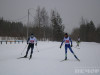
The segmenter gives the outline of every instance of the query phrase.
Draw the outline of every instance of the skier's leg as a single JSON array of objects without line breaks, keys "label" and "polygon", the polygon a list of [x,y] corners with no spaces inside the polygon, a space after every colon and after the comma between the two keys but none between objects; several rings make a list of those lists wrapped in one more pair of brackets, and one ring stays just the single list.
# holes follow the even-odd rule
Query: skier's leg
[{"label": "skier's leg", "polygon": [[77,45],[79,48],[79,42],[78,40]]},{"label": "skier's leg", "polygon": [[31,51],[30,58],[32,58],[33,51],[34,47],[34,45],[31,46]]},{"label": "skier's leg", "polygon": [[32,58],[33,50],[33,48],[31,48],[31,51],[30,58]]},{"label": "skier's leg", "polygon": [[30,45],[29,44],[26,52],[26,55],[23,57],[27,57],[29,49],[30,49]]},{"label": "skier's leg", "polygon": [[74,53],[70,45],[68,47],[71,52],[71,53],[75,54]]},{"label": "skier's leg", "polygon": [[65,60],[67,60],[67,45],[65,45]]},{"label": "skier's leg", "polygon": [[68,48],[69,48],[71,52],[77,60],[79,60],[75,54],[69,44]]}]

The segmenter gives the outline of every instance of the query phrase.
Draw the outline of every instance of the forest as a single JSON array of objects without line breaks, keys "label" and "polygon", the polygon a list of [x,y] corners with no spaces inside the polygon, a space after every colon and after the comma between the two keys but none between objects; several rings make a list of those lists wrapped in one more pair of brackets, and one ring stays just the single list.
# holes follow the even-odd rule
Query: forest
[{"label": "forest", "polygon": [[[51,12],[49,16],[48,13],[45,8],[42,8],[38,7],[36,13],[34,17],[34,19],[33,23],[29,23],[28,25],[25,25],[21,22],[14,22],[8,21],[3,19],[3,17],[0,18],[0,37],[13,37],[16,41],[16,39],[18,40],[22,40],[27,39],[27,35],[29,37],[32,32],[36,38],[37,37],[38,40],[42,40],[43,41],[47,40],[54,41],[62,41],[62,40],[64,36],[64,32],[65,34],[64,30],[65,26],[64,28],[63,20],[60,15],[56,10],[51,10]],[[90,21],[88,21],[82,18],[81,23],[79,28],[75,28],[73,29],[71,34],[68,35],[72,38],[72,40],[78,41],[77,40],[78,36],[80,37],[81,41],[90,42],[99,42],[100,44],[100,25],[97,26],[99,27],[95,27],[95,25],[92,20]]]},{"label": "forest", "polygon": [[73,40],[77,40],[78,36],[80,37],[81,41],[90,42],[99,42],[100,44],[100,25],[97,26],[99,27],[95,27],[95,25],[92,20],[90,21],[88,21],[82,18],[81,23],[79,28],[74,28],[72,33],[71,36],[73,39]]},{"label": "forest", "polygon": [[57,11],[53,10],[51,10],[51,13],[49,17],[48,14],[45,8],[42,8],[38,7],[36,13],[34,17],[34,23],[30,23],[27,25],[22,24],[24,23],[18,22],[14,22],[8,21],[3,19],[3,17],[0,18],[0,37],[12,37],[16,39],[21,39],[19,40],[27,39],[27,35],[28,33],[28,38],[32,32],[36,38],[37,37],[38,40],[42,40],[46,41],[44,40],[57,41],[61,41],[63,39],[64,31],[64,25],[62,23],[62,18],[61,18],[59,13]]}]

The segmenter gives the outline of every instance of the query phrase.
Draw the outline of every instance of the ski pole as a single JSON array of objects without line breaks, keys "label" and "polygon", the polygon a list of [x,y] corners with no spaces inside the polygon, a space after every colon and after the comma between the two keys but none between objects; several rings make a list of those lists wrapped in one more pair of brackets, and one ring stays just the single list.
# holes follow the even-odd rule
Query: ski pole
[{"label": "ski pole", "polygon": [[25,50],[27,46],[28,45],[26,45],[21,53],[22,56],[22,54]]}]

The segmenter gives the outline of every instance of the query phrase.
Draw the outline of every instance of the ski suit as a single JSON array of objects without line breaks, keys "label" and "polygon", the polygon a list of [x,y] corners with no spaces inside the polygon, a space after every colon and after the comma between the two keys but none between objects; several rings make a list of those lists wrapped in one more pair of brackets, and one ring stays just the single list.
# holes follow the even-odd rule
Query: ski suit
[{"label": "ski suit", "polygon": [[[62,40],[61,47],[65,41],[65,58],[67,58],[67,48],[70,48],[68,49],[72,52],[71,53],[75,54],[74,53],[71,47],[72,45],[72,41],[70,37],[65,38],[64,36],[63,42]],[[71,41],[71,46],[70,44]]]},{"label": "ski suit", "polygon": [[26,52],[26,58],[29,51],[30,47],[31,49],[31,57],[33,53],[34,46],[35,42],[37,45],[37,39],[34,37],[29,37],[27,41],[27,44],[29,44]]},{"label": "ski suit", "polygon": [[80,38],[78,38],[77,42],[77,46],[79,46],[80,40]]}]

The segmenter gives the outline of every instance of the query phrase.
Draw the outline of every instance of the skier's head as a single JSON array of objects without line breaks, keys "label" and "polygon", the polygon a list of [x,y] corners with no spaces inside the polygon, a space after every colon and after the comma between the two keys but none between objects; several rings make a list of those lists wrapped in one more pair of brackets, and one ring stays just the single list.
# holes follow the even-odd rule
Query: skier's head
[{"label": "skier's head", "polygon": [[34,36],[32,32],[31,37],[32,39]]},{"label": "skier's head", "polygon": [[67,32],[66,34],[65,32],[65,38],[69,37],[68,36]]}]

